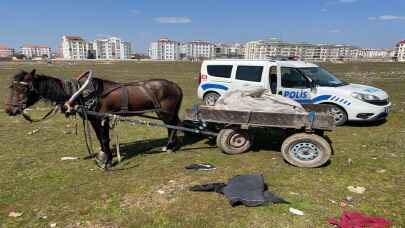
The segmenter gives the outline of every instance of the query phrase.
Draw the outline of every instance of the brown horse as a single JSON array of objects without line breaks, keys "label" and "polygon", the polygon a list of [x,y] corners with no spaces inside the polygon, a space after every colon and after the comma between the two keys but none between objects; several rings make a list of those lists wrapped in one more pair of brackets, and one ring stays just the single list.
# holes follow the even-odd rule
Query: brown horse
[{"label": "brown horse", "polygon": [[[180,125],[180,121],[178,114],[181,103],[183,97],[181,88],[175,83],[164,79],[155,79],[125,84],[121,84],[111,81],[95,78],[92,80],[95,90],[91,97],[96,97],[97,103],[93,110],[99,112],[128,112],[155,109],[157,115],[164,123],[172,125]],[[5,102],[5,112],[12,116],[22,114],[25,109],[31,106],[41,99],[55,103],[57,105],[63,106],[73,94],[72,90],[68,89],[68,81],[44,75],[36,75],[35,69],[31,72],[22,71],[14,76],[10,87],[10,93]],[[97,154],[96,159],[97,163],[105,168],[110,167],[112,162],[112,154],[109,145],[109,126],[108,119],[101,119],[100,117],[88,116],[89,120],[96,134],[101,146],[101,151]],[[166,148],[168,152],[176,149],[178,145],[176,134],[176,130],[168,129],[168,142]]]}]

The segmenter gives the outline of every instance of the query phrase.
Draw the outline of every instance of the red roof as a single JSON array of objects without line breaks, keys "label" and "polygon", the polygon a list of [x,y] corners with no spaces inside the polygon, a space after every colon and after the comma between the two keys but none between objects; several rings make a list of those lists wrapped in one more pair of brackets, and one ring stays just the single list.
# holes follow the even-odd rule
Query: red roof
[{"label": "red roof", "polygon": [[50,48],[48,46],[44,45],[35,45],[28,44],[21,46],[24,48]]},{"label": "red roof", "polygon": [[163,43],[178,43],[176,41],[170,40],[167,38],[161,38],[157,41]]},{"label": "red roof", "polygon": [[79,36],[73,36],[67,35],[66,37],[65,35],[66,39],[71,40],[84,40]]},{"label": "red roof", "polygon": [[158,40],[161,41],[168,41],[169,39],[165,37],[162,37]]},{"label": "red roof", "polygon": [[405,40],[403,40],[398,43],[399,44],[405,44]]},{"label": "red roof", "polygon": [[12,49],[6,46],[1,44],[0,44],[0,49],[5,50],[5,49],[9,50]]}]

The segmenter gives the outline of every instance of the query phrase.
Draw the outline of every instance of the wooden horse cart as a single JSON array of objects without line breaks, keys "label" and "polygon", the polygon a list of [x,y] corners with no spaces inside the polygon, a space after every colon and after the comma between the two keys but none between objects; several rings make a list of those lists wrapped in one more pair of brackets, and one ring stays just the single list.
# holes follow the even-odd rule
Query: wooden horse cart
[{"label": "wooden horse cart", "polygon": [[[182,131],[212,136],[216,137],[216,144],[221,151],[227,154],[234,155],[243,153],[249,151],[253,143],[252,129],[258,128],[281,129],[290,132],[289,136],[282,142],[281,151],[283,158],[289,163],[298,167],[318,167],[323,165],[329,160],[332,153],[332,148],[329,142],[324,136],[324,131],[331,131],[335,129],[333,116],[328,113],[329,107],[326,105],[303,105],[308,112],[307,114],[297,114],[228,110],[220,109],[210,106],[195,106],[191,109],[187,109],[184,117],[182,126],[174,126],[148,120],[107,113],[102,113],[86,111],[86,115],[93,115],[138,125],[144,125],[150,127],[161,127],[170,128]],[[142,116],[147,113],[157,111],[155,110],[147,110],[130,114],[138,114]]]}]

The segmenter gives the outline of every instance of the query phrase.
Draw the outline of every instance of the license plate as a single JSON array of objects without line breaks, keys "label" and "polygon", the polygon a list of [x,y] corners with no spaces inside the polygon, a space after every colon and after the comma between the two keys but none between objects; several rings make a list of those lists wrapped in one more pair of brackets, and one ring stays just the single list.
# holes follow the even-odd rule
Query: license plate
[{"label": "license plate", "polygon": [[391,111],[391,107],[389,106],[390,107],[385,107],[384,110],[385,113],[389,113]]}]

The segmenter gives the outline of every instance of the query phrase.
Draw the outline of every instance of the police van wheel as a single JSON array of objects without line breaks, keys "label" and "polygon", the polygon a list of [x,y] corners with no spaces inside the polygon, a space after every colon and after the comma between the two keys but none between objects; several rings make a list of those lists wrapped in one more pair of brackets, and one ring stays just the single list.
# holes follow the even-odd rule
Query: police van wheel
[{"label": "police van wheel", "polygon": [[204,103],[209,106],[214,106],[216,102],[220,97],[220,95],[218,93],[214,92],[211,92],[207,93],[204,97]]},{"label": "police van wheel", "polygon": [[332,105],[330,109],[331,114],[333,115],[335,120],[335,124],[336,126],[340,126],[344,125],[347,121],[348,119],[346,111],[342,108],[336,105]]},{"label": "police van wheel", "polygon": [[252,139],[248,132],[243,130],[237,129],[228,128],[226,129],[222,129],[219,133],[216,140],[217,146],[221,149],[223,153],[227,154],[232,155],[240,154],[248,151],[250,148],[252,144]]},{"label": "police van wheel", "polygon": [[285,160],[289,163],[295,166],[305,168],[312,168],[321,166],[327,162],[330,158],[332,151],[330,144],[322,137],[315,134],[301,133],[297,133],[287,138],[283,143],[281,149],[282,155]]}]

